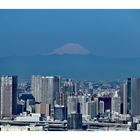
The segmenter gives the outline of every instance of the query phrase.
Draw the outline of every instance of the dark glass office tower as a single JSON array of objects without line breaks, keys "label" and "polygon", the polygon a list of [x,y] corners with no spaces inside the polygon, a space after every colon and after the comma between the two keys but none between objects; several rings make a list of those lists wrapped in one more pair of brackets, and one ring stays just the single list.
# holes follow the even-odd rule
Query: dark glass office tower
[{"label": "dark glass office tower", "polygon": [[131,79],[131,103],[130,101],[131,105],[131,115],[133,116],[137,116],[138,115],[139,117],[140,113],[140,78],[135,78]]},{"label": "dark glass office tower", "polygon": [[17,90],[18,80],[17,76],[12,76],[12,115],[17,115]]},{"label": "dark glass office tower", "polygon": [[130,114],[131,114],[131,78],[128,78],[127,81],[127,113]]},{"label": "dark glass office tower", "polygon": [[69,115],[68,118],[68,129],[81,129],[82,127],[82,114],[77,113],[73,113]]}]

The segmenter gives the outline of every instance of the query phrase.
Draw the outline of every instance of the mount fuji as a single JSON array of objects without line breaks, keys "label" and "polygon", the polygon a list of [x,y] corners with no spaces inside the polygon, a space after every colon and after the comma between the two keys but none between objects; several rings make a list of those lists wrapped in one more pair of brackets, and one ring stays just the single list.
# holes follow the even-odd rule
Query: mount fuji
[{"label": "mount fuji", "polygon": [[87,55],[92,53],[90,51],[79,44],[75,43],[68,43],[59,48],[55,49],[47,54],[50,55],[54,55],[52,54],[61,55],[67,54],[74,55],[72,54],[77,55]]},{"label": "mount fuji", "polygon": [[93,53],[79,44],[72,43],[68,43],[61,47],[53,50],[50,52],[46,54],[37,55],[31,56],[10,56],[0,57],[0,75],[4,75],[8,74],[13,75],[17,75],[22,79],[30,79],[32,75],[58,75],[62,76],[79,80],[109,80],[124,79],[128,77],[140,76],[140,58],[115,58],[99,56],[94,55]]}]

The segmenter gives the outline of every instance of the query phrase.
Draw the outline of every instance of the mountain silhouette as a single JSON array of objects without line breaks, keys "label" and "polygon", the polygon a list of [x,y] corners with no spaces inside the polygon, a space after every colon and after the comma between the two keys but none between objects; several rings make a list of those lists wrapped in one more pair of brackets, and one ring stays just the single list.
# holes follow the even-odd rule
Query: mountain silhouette
[{"label": "mountain silhouette", "polygon": [[63,46],[56,49],[49,53],[48,54],[48,55],[57,54],[58,55],[71,54],[71,55],[74,54],[84,55],[91,54],[91,52],[79,44],[75,43],[68,43],[64,45]]}]

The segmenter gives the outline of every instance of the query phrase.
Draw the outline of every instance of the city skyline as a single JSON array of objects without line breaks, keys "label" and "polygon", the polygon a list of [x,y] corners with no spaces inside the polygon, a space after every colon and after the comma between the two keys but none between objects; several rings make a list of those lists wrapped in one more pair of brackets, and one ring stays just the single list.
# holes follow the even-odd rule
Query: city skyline
[{"label": "city skyline", "polygon": [[123,81],[111,81],[113,82],[101,81],[96,82],[90,81],[79,81],[63,77],[39,75],[32,75],[31,83],[26,81],[19,82],[17,76],[4,75],[0,77],[0,130],[5,131],[13,130],[28,131],[82,131],[110,131],[115,130],[124,131],[131,131],[140,130],[140,106],[139,102],[140,90],[140,78],[136,77],[136,78],[131,77],[126,79],[122,82]]}]

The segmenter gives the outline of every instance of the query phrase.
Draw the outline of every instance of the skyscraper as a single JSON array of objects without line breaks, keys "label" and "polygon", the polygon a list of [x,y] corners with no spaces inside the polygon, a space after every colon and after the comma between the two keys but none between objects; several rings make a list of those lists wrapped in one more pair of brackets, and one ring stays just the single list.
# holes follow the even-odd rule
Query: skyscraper
[{"label": "skyscraper", "polygon": [[95,116],[98,115],[99,111],[98,100],[98,98],[94,98],[94,114]]},{"label": "skyscraper", "polygon": [[130,114],[131,114],[131,93],[132,95],[131,90],[131,85],[132,87],[131,82],[131,78],[128,78],[127,81],[127,113]]},{"label": "skyscraper", "polygon": [[94,98],[94,101],[92,101],[88,102],[88,114],[90,117],[92,119],[98,115],[98,98]]},{"label": "skyscraper", "polygon": [[87,99],[86,95],[82,95],[84,96],[79,96],[80,110],[82,111],[80,111],[83,116],[86,116],[87,114],[87,109],[86,111],[87,107],[86,109],[87,105]]},{"label": "skyscraper", "polygon": [[68,129],[81,129],[82,127],[82,114],[78,113],[73,113],[69,115],[68,118]]},{"label": "skyscraper", "polygon": [[0,118],[11,118],[15,115],[17,114],[17,76],[2,76],[0,79],[0,88],[1,86],[0,93]]},{"label": "skyscraper", "polygon": [[67,107],[58,105],[55,105],[54,110],[54,120],[61,120],[59,121],[67,120]]},{"label": "skyscraper", "polygon": [[54,102],[56,99],[56,95],[59,91],[59,78],[55,76],[32,76],[32,94],[35,98],[35,100],[36,102],[50,104],[52,109],[54,108]]},{"label": "skyscraper", "polygon": [[93,113],[96,111],[94,111],[95,109],[94,105],[95,107],[94,101],[91,101],[87,103],[88,109],[87,107],[88,111],[87,110],[89,117],[90,115],[91,120],[92,119],[98,114]]},{"label": "skyscraper", "polygon": [[127,82],[124,82],[123,85],[123,99],[122,97],[123,103],[123,113],[124,115],[127,114],[127,92],[128,94],[127,87]]},{"label": "skyscraper", "polygon": [[134,116],[140,115],[140,78],[132,78],[131,81],[131,115]]},{"label": "skyscraper", "polygon": [[68,96],[67,100],[68,114],[75,113],[77,113],[78,107],[78,105],[79,101],[77,96]]},{"label": "skyscraper", "polygon": [[104,102],[103,101],[99,101],[99,112],[100,114],[104,114]]},{"label": "skyscraper", "polygon": [[127,113],[132,114],[130,115],[135,116],[140,115],[140,78],[128,78],[127,81],[127,92],[126,97],[127,95],[126,99],[127,97]]},{"label": "skyscraper", "polygon": [[112,106],[111,109],[112,107],[112,112],[118,112],[120,114],[121,101],[120,97],[119,97],[117,92],[115,92],[114,97],[113,95],[112,100],[111,104],[112,102]]}]

